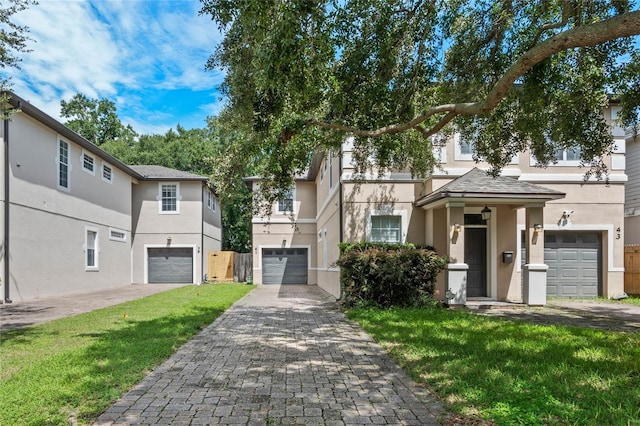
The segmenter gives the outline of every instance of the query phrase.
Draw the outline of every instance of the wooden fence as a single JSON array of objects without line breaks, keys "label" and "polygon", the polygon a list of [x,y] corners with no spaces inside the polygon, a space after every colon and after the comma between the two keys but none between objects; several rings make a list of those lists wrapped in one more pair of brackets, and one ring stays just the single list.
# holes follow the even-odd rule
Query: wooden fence
[{"label": "wooden fence", "polygon": [[633,295],[640,295],[640,245],[625,245],[624,262],[625,271],[624,276],[624,288],[626,293]]},{"label": "wooden fence", "polygon": [[252,253],[238,253],[231,251],[212,251],[208,253],[208,281],[223,281],[248,282],[252,280]]}]

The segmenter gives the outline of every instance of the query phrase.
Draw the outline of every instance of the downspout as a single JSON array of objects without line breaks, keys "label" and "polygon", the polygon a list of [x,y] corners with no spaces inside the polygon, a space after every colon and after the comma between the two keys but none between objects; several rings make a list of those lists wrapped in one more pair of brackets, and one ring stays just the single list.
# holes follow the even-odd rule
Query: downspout
[{"label": "downspout", "polygon": [[[340,148],[339,163],[339,172],[338,176],[339,194],[339,243],[343,243],[344,233],[344,227],[343,196],[343,184],[342,180],[343,170],[343,147],[342,144]],[[340,273],[339,281],[340,283],[340,293],[338,299],[339,301],[343,294],[342,282]]]},{"label": "downspout", "polygon": [[[204,278],[205,274],[204,267],[205,266],[204,259],[205,259],[204,254],[204,232],[205,208],[205,204],[204,204],[206,192],[201,190],[201,203],[202,207],[201,214],[202,212],[201,221],[201,243],[200,247],[201,247],[200,251],[201,257],[201,278],[200,276],[201,284],[205,282]],[[203,189],[207,189],[206,183],[203,183]]]},{"label": "downspout", "polygon": [[9,121],[6,117],[4,120],[4,189],[5,198],[4,209],[4,239],[3,243],[4,255],[4,303],[12,303],[10,296],[10,272],[9,239],[10,228],[9,225],[10,204],[9,189],[10,188],[9,181],[10,175],[9,168],[10,164],[9,159]]}]

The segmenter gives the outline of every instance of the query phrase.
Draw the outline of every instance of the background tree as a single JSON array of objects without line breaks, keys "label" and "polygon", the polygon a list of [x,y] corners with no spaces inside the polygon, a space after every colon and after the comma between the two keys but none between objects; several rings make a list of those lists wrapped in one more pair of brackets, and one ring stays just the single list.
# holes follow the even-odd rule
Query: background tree
[{"label": "background tree", "polygon": [[100,146],[107,142],[112,141],[123,140],[130,143],[137,134],[130,125],[124,125],[118,117],[115,103],[107,99],[91,99],[82,94],[75,94],[70,101],[61,100],[61,116],[70,119],[65,122],[65,125],[94,144]]},{"label": "background tree", "polygon": [[[20,53],[28,52],[27,43],[29,41],[28,32],[28,27],[15,24],[11,19],[17,13],[25,9],[31,5],[38,4],[33,0],[9,0],[0,3],[0,68],[4,69],[11,68],[19,69]],[[9,90],[11,86],[10,78],[3,74],[0,78],[0,93]],[[4,105],[8,98],[2,93],[0,96],[0,103]],[[3,119],[5,115],[4,107],[2,110]]]},{"label": "background tree", "polygon": [[[600,158],[612,150],[612,137],[602,114],[613,89],[631,93],[637,86],[637,64],[630,63],[640,31],[640,13],[633,2],[622,0],[560,1],[492,0],[346,0],[341,2],[298,0],[202,0],[202,13],[209,14],[226,35],[206,66],[227,70],[223,90],[230,100],[224,118],[247,134],[230,153],[239,155],[237,161],[228,161],[230,175],[236,171],[235,165],[244,158],[258,164],[260,174],[267,179],[264,195],[267,205],[279,196],[278,189],[292,184],[293,176],[306,168],[311,153],[326,149],[338,149],[345,134],[355,135],[355,158],[361,170],[373,165],[380,170],[392,167],[407,167],[416,175],[425,176],[435,168],[431,136],[460,132],[465,139],[474,142],[476,157],[490,163],[495,174],[516,154],[529,149],[542,165],[552,161],[557,148],[581,147],[584,163],[597,175],[608,172]],[[627,96],[623,104],[627,120],[632,120],[640,98]]]}]

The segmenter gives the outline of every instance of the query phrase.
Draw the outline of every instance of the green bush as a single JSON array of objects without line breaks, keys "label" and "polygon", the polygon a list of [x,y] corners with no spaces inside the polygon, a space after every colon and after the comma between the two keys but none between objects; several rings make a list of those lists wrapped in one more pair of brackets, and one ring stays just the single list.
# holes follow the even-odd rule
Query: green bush
[{"label": "green bush", "polygon": [[422,247],[411,244],[343,243],[340,247],[341,255],[336,263],[341,269],[341,281],[344,306],[349,307],[371,304],[385,308],[394,306],[405,307],[420,307],[433,300],[436,275],[443,270],[448,261],[447,257],[440,256],[429,246]]}]

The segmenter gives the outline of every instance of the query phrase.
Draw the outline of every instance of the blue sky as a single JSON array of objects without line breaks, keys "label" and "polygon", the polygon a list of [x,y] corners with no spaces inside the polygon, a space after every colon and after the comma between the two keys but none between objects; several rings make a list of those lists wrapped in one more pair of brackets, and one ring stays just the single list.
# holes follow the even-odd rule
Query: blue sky
[{"label": "blue sky", "polygon": [[120,119],[141,134],[163,133],[179,124],[187,129],[206,127],[206,116],[216,115],[224,104],[218,89],[224,77],[221,71],[205,71],[205,63],[222,37],[215,24],[208,16],[198,16],[201,3],[197,0],[40,0],[38,4],[14,16],[16,23],[29,26],[29,36],[35,41],[29,43],[30,52],[22,55],[21,70],[9,70],[12,77],[12,91],[55,118],[60,119],[60,100],[69,100],[75,93],[82,93],[91,98],[106,98],[115,102]]}]

